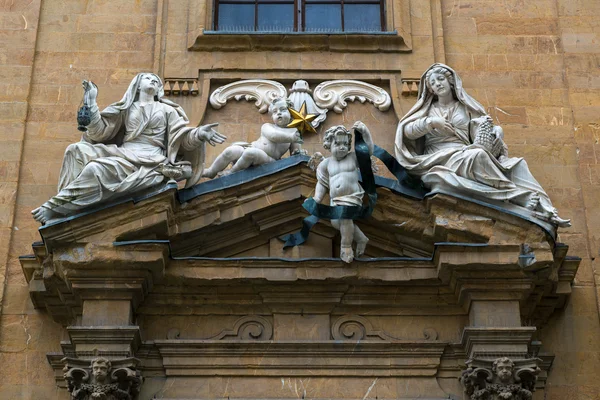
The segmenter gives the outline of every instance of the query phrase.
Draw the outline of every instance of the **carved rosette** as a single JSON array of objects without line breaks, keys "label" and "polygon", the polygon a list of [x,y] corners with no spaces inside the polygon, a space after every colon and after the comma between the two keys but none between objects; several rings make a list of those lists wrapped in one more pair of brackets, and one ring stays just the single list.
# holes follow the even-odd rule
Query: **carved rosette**
[{"label": "carved rosette", "polygon": [[535,384],[540,370],[537,364],[540,360],[536,358],[534,359],[521,360],[513,362],[509,357],[502,357],[494,360],[490,360],[472,359],[467,362],[467,369],[463,371],[460,380],[469,399],[474,400],[531,400],[535,389]]},{"label": "carved rosette", "polygon": [[255,101],[255,106],[259,108],[259,112],[263,113],[267,112],[270,103],[276,98],[287,98],[287,91],[283,85],[278,82],[270,80],[255,79],[253,80],[243,80],[234,82],[217,88],[210,96],[209,101],[212,107],[216,109],[220,109],[232,98],[238,101],[243,99],[247,101]]},{"label": "carved rosette", "polygon": [[103,357],[96,357],[90,361],[68,358],[63,359],[64,365],[64,377],[67,383],[67,387],[73,400],[135,400],[139,393],[143,379],[137,369],[138,359],[131,358],[111,361]]},{"label": "carved rosette", "polygon": [[315,89],[313,95],[315,102],[319,107],[327,109],[332,109],[337,113],[341,113],[347,106],[347,101],[353,102],[358,100],[362,103],[368,102],[371,103],[381,111],[387,111],[391,105],[391,98],[385,90],[377,86],[365,82],[353,80],[334,80],[324,82],[318,85]]}]

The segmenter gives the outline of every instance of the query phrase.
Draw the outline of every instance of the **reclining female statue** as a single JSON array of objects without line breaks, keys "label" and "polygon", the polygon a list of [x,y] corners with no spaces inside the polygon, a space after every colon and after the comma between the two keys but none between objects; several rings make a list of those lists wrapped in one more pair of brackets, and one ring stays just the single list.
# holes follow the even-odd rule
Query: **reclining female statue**
[{"label": "reclining female statue", "polygon": [[214,146],[225,141],[225,137],[212,129],[216,124],[211,124],[195,128],[186,126],[189,122],[185,113],[180,106],[164,98],[163,86],[159,77],[151,73],[140,73],[133,79],[121,101],[114,103],[100,113],[96,103],[97,89],[90,81],[83,82],[90,103],[91,121],[80,142],[68,146],[60,173],[58,193],[38,208],[32,211],[34,218],[44,224],[50,219],[71,215],[84,208],[159,185],[167,178],[179,180],[187,178],[186,187],[196,184],[201,178],[204,159],[205,141]]},{"label": "reclining female statue", "polygon": [[443,64],[433,64],[421,77],[417,104],[400,120],[396,133],[395,144],[396,159],[413,175],[420,177],[427,189],[470,196],[479,199],[509,202],[529,209],[535,217],[561,227],[570,226],[570,220],[560,218],[546,193],[531,173],[524,158],[509,158],[507,148],[503,141],[503,132],[501,128],[493,125],[483,106],[465,92],[460,77],[449,67]]}]

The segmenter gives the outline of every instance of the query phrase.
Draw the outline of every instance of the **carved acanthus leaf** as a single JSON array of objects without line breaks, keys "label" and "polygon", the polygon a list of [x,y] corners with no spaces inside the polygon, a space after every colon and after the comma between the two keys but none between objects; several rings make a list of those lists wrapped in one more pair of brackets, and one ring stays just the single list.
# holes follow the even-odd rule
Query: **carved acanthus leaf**
[{"label": "carved acanthus leaf", "polygon": [[317,105],[322,108],[332,109],[337,113],[341,113],[347,106],[347,101],[359,101],[363,104],[366,100],[371,103],[381,111],[385,111],[389,109],[391,105],[391,97],[385,90],[379,87],[365,82],[353,80],[335,80],[324,82],[318,85],[314,91],[313,97]]},{"label": "carved acanthus leaf", "polygon": [[212,340],[234,339],[245,340],[268,340],[272,339],[273,333],[273,326],[268,320],[260,316],[254,315],[245,316],[237,320],[234,324],[233,329],[223,331],[217,335],[208,339]]},{"label": "carved acanthus leaf", "polygon": [[212,107],[216,109],[220,109],[232,98],[238,101],[243,99],[247,101],[255,101],[255,105],[259,110],[260,113],[265,113],[273,99],[280,97],[287,98],[287,91],[283,85],[275,81],[269,80],[255,79],[253,80],[243,80],[234,82],[217,88],[211,95],[209,100]]}]

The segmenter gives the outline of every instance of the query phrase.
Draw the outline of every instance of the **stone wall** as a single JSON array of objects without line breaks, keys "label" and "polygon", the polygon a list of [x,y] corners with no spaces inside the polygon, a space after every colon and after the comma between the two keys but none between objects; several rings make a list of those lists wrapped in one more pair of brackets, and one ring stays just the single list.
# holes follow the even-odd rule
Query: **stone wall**
[{"label": "stone wall", "polygon": [[[62,155],[67,145],[80,139],[74,116],[81,98],[81,79],[91,79],[100,86],[99,103],[101,108],[121,97],[134,73],[151,69],[165,77],[194,78],[212,74],[219,79],[262,77],[292,81],[301,77],[315,81],[345,77],[377,81],[388,75],[416,78],[431,62],[442,61],[455,68],[463,78],[467,90],[487,108],[492,116],[503,126],[511,155],[525,157],[534,175],[546,190],[563,216],[572,218],[574,227],[560,231],[560,240],[571,247],[570,254],[583,257],[567,307],[556,313],[538,333],[544,350],[557,355],[546,386],[545,399],[600,399],[600,382],[594,377],[600,368],[600,331],[598,310],[600,261],[600,168],[596,152],[600,151],[600,77],[600,3],[595,0],[514,0],[500,1],[412,0],[409,15],[412,52],[359,53],[308,51],[238,52],[187,51],[190,42],[205,22],[192,26],[190,15],[205,5],[205,1],[131,0],[117,1],[101,0],[0,0],[0,146],[0,296],[2,313],[0,323],[0,399],[67,399],[67,391],[55,387],[53,372],[46,360],[46,353],[60,351],[60,340],[66,339],[64,328],[52,321],[45,310],[34,310],[17,256],[31,253],[31,243],[40,239],[30,212],[55,192]],[[192,123],[197,123],[204,113],[200,99],[207,100],[206,92],[196,97],[174,98],[188,111]],[[335,119],[350,125],[355,118],[373,118],[366,106],[351,107]],[[396,115],[406,112],[415,98],[393,93]],[[267,120],[250,103],[231,106],[232,111],[255,113],[254,127]],[[391,151],[393,133],[376,132],[376,141]],[[394,0],[396,19],[402,19],[399,9],[409,2]],[[249,131],[231,135],[224,125],[223,132],[238,140]],[[395,125],[388,114],[384,126]],[[318,150],[317,142],[311,144],[311,150]],[[204,115],[211,120],[211,110]]]},{"label": "stone wall", "polygon": [[600,387],[595,379],[599,364],[600,333],[598,315],[598,294],[600,234],[598,228],[600,213],[600,172],[598,161],[600,130],[600,83],[597,70],[600,65],[599,25],[600,3],[592,1],[539,0],[535,1],[449,1],[443,1],[444,31],[447,63],[460,71],[465,85],[504,128],[506,139],[511,155],[525,157],[534,175],[548,192],[556,207],[573,220],[573,227],[561,231],[559,240],[569,244],[572,252],[583,259],[576,277],[572,297],[564,312],[557,313],[539,333],[545,349],[555,353],[556,357],[548,383],[546,399],[590,399],[600,397]]}]

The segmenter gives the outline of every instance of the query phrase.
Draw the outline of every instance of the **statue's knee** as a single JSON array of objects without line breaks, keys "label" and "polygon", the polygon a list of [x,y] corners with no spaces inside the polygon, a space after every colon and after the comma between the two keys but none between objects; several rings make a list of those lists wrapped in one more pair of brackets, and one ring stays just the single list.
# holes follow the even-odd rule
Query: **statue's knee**
[{"label": "statue's knee", "polygon": [[85,142],[78,142],[76,143],[71,144],[66,148],[65,152],[65,156],[69,155],[70,156],[76,156],[82,154],[85,148],[86,148],[91,145]]},{"label": "statue's knee", "polygon": [[79,147],[79,143],[74,143],[69,145],[68,145],[65,151],[65,155],[69,155],[76,154],[80,152]]},{"label": "statue's knee", "polygon": [[253,148],[249,148],[245,149],[242,157],[246,160],[253,161],[253,162],[257,160],[258,160],[259,155],[259,151],[257,149]]},{"label": "statue's knee", "polygon": [[94,161],[91,161],[85,165],[83,169],[82,174],[86,174],[92,176],[100,176],[103,172],[103,166],[98,163]]},{"label": "statue's knee", "polygon": [[470,155],[477,160],[482,160],[482,161],[486,160],[490,158],[490,155],[484,149],[478,148],[473,148],[469,150]]},{"label": "statue's knee", "polygon": [[227,147],[223,152],[223,155],[229,160],[234,160],[238,159],[241,155],[244,149],[239,146],[229,146],[231,147]]}]

